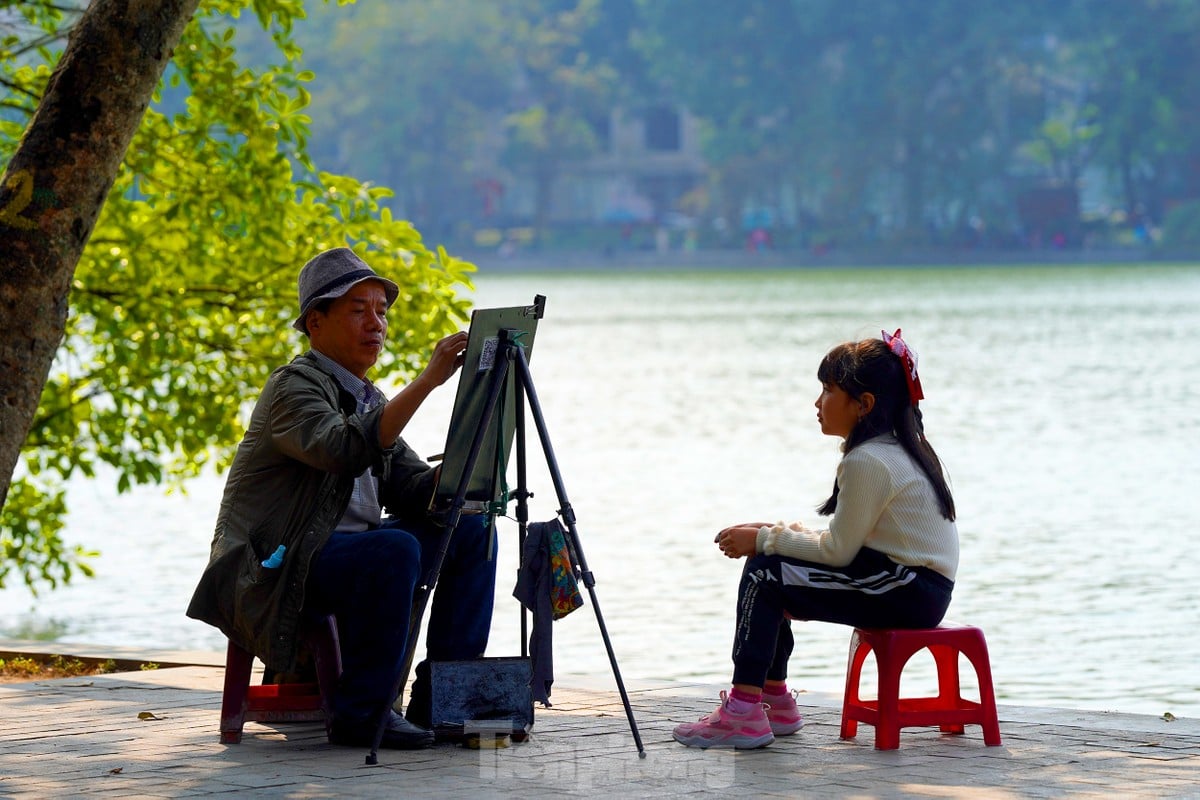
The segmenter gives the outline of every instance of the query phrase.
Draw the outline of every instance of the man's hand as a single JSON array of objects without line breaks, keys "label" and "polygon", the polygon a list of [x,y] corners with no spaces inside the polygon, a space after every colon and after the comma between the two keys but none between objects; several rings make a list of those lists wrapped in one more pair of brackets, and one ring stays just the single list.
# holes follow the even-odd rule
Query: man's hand
[{"label": "man's hand", "polygon": [[724,555],[733,559],[755,555],[757,534],[762,525],[754,524],[743,524],[729,527],[718,533],[714,540]]},{"label": "man's hand", "polygon": [[382,448],[391,446],[431,391],[446,382],[459,368],[463,363],[468,336],[464,331],[446,336],[436,344],[429,362],[421,373],[388,402],[381,417],[379,429],[379,441]]},{"label": "man's hand", "polygon": [[467,332],[459,332],[445,337],[436,344],[429,362],[423,371],[421,377],[427,381],[431,388],[444,384],[463,364],[468,337]]}]

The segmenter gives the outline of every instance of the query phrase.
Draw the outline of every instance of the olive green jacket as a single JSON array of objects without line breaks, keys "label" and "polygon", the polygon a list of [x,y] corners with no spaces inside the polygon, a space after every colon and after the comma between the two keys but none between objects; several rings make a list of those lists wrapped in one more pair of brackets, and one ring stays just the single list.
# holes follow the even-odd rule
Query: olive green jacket
[{"label": "olive green jacket", "polygon": [[[426,519],[437,473],[400,439],[390,448],[379,447],[378,431],[383,405],[359,416],[356,401],[308,352],[272,372],[257,402],[227,478],[209,559],[186,614],[217,627],[230,639],[278,671],[294,669],[305,586],[314,555],[323,547],[348,505],[355,479],[369,467],[380,480],[380,501],[389,514],[405,519]],[[281,564],[277,569],[263,566],[280,544],[287,547]]]}]

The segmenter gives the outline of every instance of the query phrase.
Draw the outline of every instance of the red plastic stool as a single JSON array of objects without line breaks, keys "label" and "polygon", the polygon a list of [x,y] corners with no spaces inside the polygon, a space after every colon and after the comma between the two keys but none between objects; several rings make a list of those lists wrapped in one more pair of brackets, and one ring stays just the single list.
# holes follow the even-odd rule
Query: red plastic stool
[{"label": "red plastic stool", "polygon": [[[898,749],[901,727],[938,726],[942,732],[962,734],[966,724],[982,725],[985,744],[992,747],[1001,745],[990,665],[984,634],[979,628],[946,622],[934,629],[855,629],[851,639],[840,735],[844,739],[855,737],[859,721],[875,726],[875,749],[885,750]],[[926,647],[931,651],[938,669],[938,697],[899,698],[901,672],[911,657]],[[862,700],[858,694],[863,661],[872,650],[875,654],[878,670],[878,701]],[[980,703],[961,698],[958,665],[959,652],[967,657],[976,671],[980,694]]]},{"label": "red plastic stool", "polygon": [[324,720],[328,731],[332,714],[331,700],[341,668],[340,653],[335,617],[328,616],[303,627],[301,634],[302,643],[313,653],[318,683],[263,684],[251,686],[250,681],[254,656],[230,640],[228,646],[220,725],[221,743],[234,744],[241,741],[245,721],[274,722]]}]

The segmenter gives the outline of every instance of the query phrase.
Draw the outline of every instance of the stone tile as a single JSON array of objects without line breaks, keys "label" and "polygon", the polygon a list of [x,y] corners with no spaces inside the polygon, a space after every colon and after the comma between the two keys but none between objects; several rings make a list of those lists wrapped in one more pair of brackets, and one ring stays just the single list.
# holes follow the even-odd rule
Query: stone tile
[{"label": "stone tile", "polygon": [[[639,758],[618,693],[601,681],[557,682],[551,709],[537,709],[531,740],[504,749],[475,751],[444,744],[425,751],[380,751],[378,766],[364,765],[366,750],[329,746],[320,723],[247,724],[241,745],[221,745],[217,733],[222,675],[220,666],[192,666],[99,677],[0,687],[0,715],[10,723],[0,730],[0,796],[194,797],[253,792],[256,797],[492,797],[725,797],[734,794],[761,797],[980,797],[1200,797],[1200,725],[1194,721],[1052,709],[1001,708],[1003,746],[987,747],[977,726],[969,726],[964,736],[945,736],[933,729],[904,729],[899,751],[875,751],[871,726],[861,724],[854,740],[840,740],[840,697],[801,695],[806,728],[755,752],[701,751],[680,747],[669,738],[672,726],[712,711],[719,687],[656,682],[630,687],[630,696],[646,756]],[[151,711],[158,719],[138,720],[140,711]]]}]

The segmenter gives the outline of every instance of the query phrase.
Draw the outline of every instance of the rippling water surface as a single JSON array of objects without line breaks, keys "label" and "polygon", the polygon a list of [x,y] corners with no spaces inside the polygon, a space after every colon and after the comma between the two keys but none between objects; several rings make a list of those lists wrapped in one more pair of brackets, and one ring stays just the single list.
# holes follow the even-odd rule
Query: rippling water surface
[{"label": "rippling water surface", "polygon": [[[1200,526],[1200,268],[1196,267],[971,268],[741,272],[480,275],[475,297],[480,306],[524,305],[538,292],[549,297],[531,360],[535,383],[622,674],[626,678],[726,682],[738,565],[723,558],[711,543],[714,532],[729,523],[759,519],[820,520],[813,510],[828,494],[839,455],[837,440],[821,436],[815,418],[816,364],[832,344],[900,327],[920,356],[927,432],[949,470],[959,510],[962,561],[950,618],[981,625],[988,637],[999,702],[1200,715],[1200,610],[1194,557]],[[176,648],[224,648],[221,635],[182,614],[206,557],[222,482],[216,477],[194,482],[187,498],[143,490],[119,498],[99,482],[74,488],[68,538],[102,550],[98,578],[35,598],[12,587],[0,594],[0,636],[49,631],[63,641]],[[840,692],[849,630],[834,625],[797,623],[792,686]],[[611,672],[592,609],[587,608],[555,624],[558,674]],[[511,597],[516,525],[502,521],[501,585],[491,655],[517,653],[519,613]],[[405,436],[423,454],[441,451],[454,388],[448,384],[425,405]],[[530,443],[531,518],[550,519],[558,508],[539,448]],[[928,681],[933,670],[918,662],[912,681]]]}]

